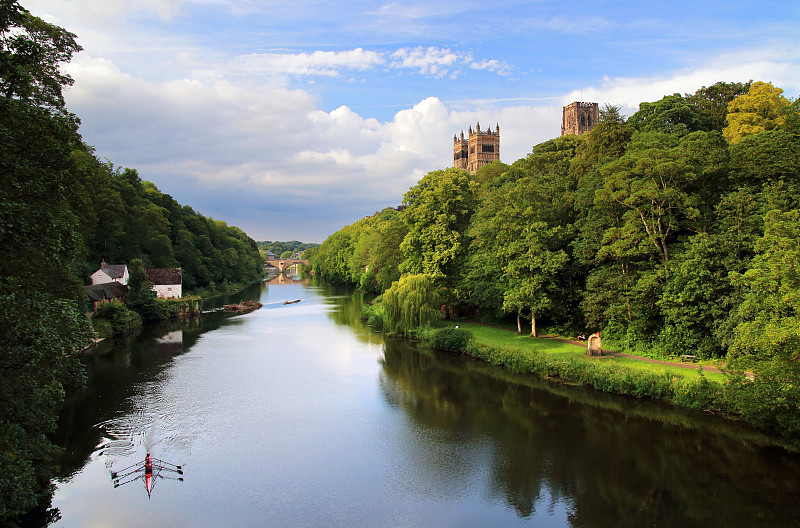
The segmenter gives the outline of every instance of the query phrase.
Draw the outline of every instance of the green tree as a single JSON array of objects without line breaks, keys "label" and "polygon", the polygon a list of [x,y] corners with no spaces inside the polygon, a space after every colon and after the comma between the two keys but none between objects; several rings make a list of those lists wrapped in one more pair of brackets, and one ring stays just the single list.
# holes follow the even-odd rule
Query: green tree
[{"label": "green tree", "polygon": [[711,237],[703,232],[690,239],[687,250],[677,255],[670,263],[670,274],[663,287],[661,295],[657,303],[664,318],[664,324],[658,339],[664,347],[674,353],[690,351],[698,356],[706,358],[721,356],[723,351],[718,334],[720,322],[724,320],[731,307],[730,297],[732,288],[726,267],[725,257],[714,244],[716,237]]},{"label": "green tree", "polygon": [[625,209],[623,220],[627,225],[626,231],[633,233],[639,231],[640,240],[654,249],[664,265],[669,261],[669,238],[679,226],[682,219],[695,220],[699,214],[694,197],[685,189],[697,176],[676,151],[677,139],[662,134],[646,133],[635,136],[625,156],[605,166],[602,170],[605,184],[597,193],[597,200],[613,202]]},{"label": "green tree", "polygon": [[150,292],[153,284],[147,280],[147,276],[144,265],[141,259],[134,259],[128,263],[129,277],[128,287],[129,289],[127,299],[129,307],[136,312],[145,320],[158,320],[163,318],[162,312],[156,297]]},{"label": "green tree", "polygon": [[626,121],[639,131],[663,132],[681,135],[685,135],[691,132],[705,129],[704,120],[698,108],[691,103],[691,101],[676,93],[672,95],[668,95],[655,102],[644,102],[640,104],[639,110]]},{"label": "green tree", "polygon": [[430,172],[405,194],[403,203],[407,206],[403,215],[408,231],[400,248],[405,258],[400,267],[400,272],[415,274],[425,273],[438,284],[448,289],[448,305],[458,296],[451,288],[457,283],[469,243],[466,232],[472,215],[476,207],[475,184],[468,173],[461,169],[449,168]]},{"label": "green tree", "polygon": [[764,131],[777,129],[781,125],[787,121],[784,111],[791,103],[782,95],[783,90],[768,83],[757,81],[752,84],[748,92],[735,98],[728,106],[727,125],[723,131],[726,138],[730,143],[736,143],[748,136]]},{"label": "green tree", "polygon": [[753,81],[745,83],[736,82],[732,83],[718,82],[710,86],[701,88],[691,95],[686,94],[685,99],[696,107],[702,117],[704,125],[704,130],[721,132],[725,126],[729,103],[738,96],[747,93]]},{"label": "green tree", "polygon": [[54,114],[67,116],[62,92],[64,87],[72,85],[73,80],[61,71],[62,63],[69,62],[73,54],[83,49],[77,44],[75,35],[32,15],[15,0],[3,0],[0,4],[0,94],[3,98],[20,100],[33,107],[41,108]]},{"label": "green tree", "polygon": [[730,359],[733,367],[754,372],[754,380],[748,383],[742,380],[735,386],[738,409],[749,421],[764,429],[796,440],[800,434],[800,393],[796,390],[800,382],[800,209],[784,212],[773,210],[766,215],[764,236],[755,244],[758,254],[754,257],[751,268],[741,275],[735,276],[734,282],[745,291],[744,299],[738,310],[741,322],[736,328]]},{"label": "green tree", "polygon": [[569,259],[567,249],[574,222],[574,194],[577,183],[569,174],[570,163],[583,139],[579,136],[569,135],[537,145],[526,159],[514,163],[511,169],[481,188],[479,206],[472,218],[469,234],[472,240],[463,285],[469,293],[469,299],[482,311],[491,313],[503,311],[516,314],[518,321],[522,313],[531,315],[532,333],[536,334],[536,319],[545,314],[553,318],[569,312],[571,282],[567,266]]},{"label": "green tree", "polygon": [[53,431],[66,388],[84,380],[78,354],[89,342],[92,334],[78,301],[84,293],[70,271],[82,249],[81,226],[71,208],[80,201],[84,189],[71,152],[81,146],[76,120],[64,109],[61,89],[72,81],[60,72],[59,63],[68,59],[79,49],[72,35],[33,16],[13,1],[0,1],[0,182],[0,340],[4,344],[0,349],[0,519],[12,518],[29,510],[49,495],[57,450],[46,437]]},{"label": "green tree", "polygon": [[384,326],[388,331],[407,336],[414,329],[426,326],[439,318],[439,298],[436,287],[432,279],[424,274],[404,275],[400,280],[396,282],[383,294],[384,320]]}]

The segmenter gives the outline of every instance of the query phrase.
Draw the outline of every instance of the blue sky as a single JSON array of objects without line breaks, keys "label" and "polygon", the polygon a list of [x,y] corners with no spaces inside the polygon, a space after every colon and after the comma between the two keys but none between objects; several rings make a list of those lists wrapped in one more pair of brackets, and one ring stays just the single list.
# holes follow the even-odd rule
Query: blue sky
[{"label": "blue sky", "polygon": [[222,0],[20,0],[34,14],[75,33],[84,50],[65,68],[76,81],[66,94],[68,108],[82,119],[81,134],[101,159],[138,170],[142,178],[205,215],[238,226],[255,239],[319,242],[342,226],[402,200],[402,195],[426,173],[452,165],[452,135],[480,122],[483,127],[500,123],[502,162],[511,163],[529,153],[532,146],[560,134],[561,106],[577,100],[619,105],[628,116],[642,103],[673,93],[689,93],[718,81],[762,80],[780,86],[792,100],[800,93],[800,2],[628,1],[365,2]]}]

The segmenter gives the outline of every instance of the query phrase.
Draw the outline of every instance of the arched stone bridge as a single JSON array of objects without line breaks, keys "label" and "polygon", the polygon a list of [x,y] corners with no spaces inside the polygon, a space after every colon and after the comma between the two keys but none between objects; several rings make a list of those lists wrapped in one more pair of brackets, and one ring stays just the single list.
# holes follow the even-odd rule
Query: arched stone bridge
[{"label": "arched stone bridge", "polygon": [[276,268],[281,274],[287,269],[298,264],[309,265],[309,261],[302,259],[295,259],[270,259],[265,261],[266,265]]}]

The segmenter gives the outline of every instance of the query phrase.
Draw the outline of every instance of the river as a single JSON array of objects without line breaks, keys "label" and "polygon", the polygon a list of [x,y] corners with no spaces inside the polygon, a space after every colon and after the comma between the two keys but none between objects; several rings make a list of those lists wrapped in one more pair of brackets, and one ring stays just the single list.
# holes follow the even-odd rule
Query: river
[{"label": "river", "polygon": [[[55,527],[480,527],[489,526],[584,527],[779,527],[800,525],[800,458],[769,446],[769,441],[745,426],[654,402],[632,400],[514,375],[472,360],[413,347],[408,342],[386,339],[359,323],[363,295],[327,285],[283,278],[245,291],[243,297],[262,300],[264,307],[245,316],[214,312],[195,319],[147,327],[138,338],[104,343],[85,357],[89,375],[88,389],[72,399],[62,416],[57,442],[66,448],[53,502],[61,516]],[[139,472],[115,481],[112,474],[143,459],[148,448],[166,469],[158,471],[149,497]],[[283,300],[303,299],[300,303],[284,305]]]}]

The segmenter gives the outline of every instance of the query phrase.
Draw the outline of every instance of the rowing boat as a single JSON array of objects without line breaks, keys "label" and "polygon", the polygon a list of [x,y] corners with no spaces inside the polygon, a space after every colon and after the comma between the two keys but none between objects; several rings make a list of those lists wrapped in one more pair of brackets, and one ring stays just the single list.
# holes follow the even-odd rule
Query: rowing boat
[{"label": "rowing boat", "polygon": [[145,487],[149,498],[158,479],[163,479],[183,481],[183,473],[182,466],[173,464],[162,460],[153,458],[151,464],[147,464],[145,460],[127,467],[117,472],[112,472],[111,475],[115,488],[132,482],[141,479],[144,481]]},{"label": "rowing boat", "polygon": [[148,495],[148,498],[151,494],[153,483],[153,475],[152,471],[148,473],[146,471],[145,474],[145,484]]}]

